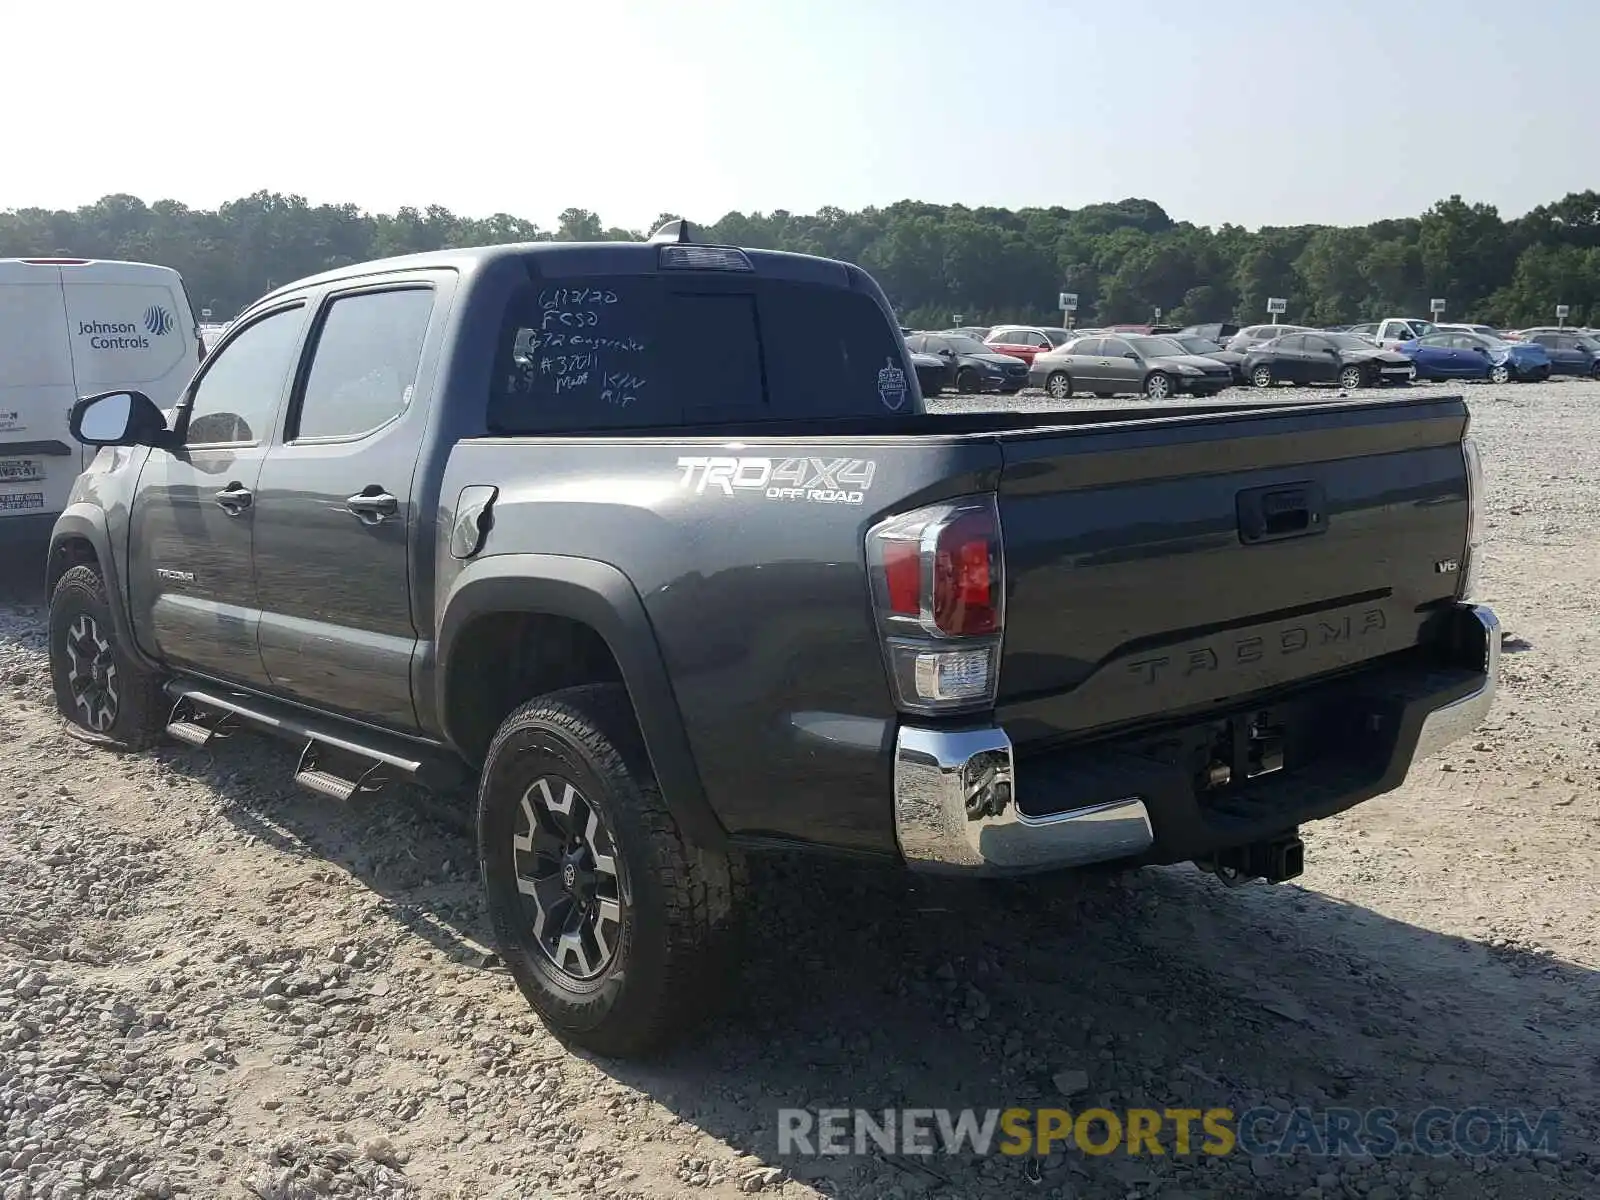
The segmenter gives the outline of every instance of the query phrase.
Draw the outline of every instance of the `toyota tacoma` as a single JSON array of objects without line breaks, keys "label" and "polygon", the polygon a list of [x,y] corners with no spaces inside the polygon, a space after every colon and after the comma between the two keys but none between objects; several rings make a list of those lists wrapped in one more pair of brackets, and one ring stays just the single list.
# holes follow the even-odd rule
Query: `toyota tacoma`
[{"label": "toyota tacoma", "polygon": [[1496,691],[1500,637],[1493,612],[1472,602],[1482,485],[1461,398],[929,414],[885,295],[858,267],[812,257],[703,244],[677,221],[644,243],[523,245],[444,251],[342,268],[274,290],[233,322],[170,412],[126,389],[77,401],[70,428],[99,454],[77,481],[48,549],[51,664],[58,707],[82,737],[130,750],[167,738],[198,746],[241,726],[295,739],[297,782],[335,802],[403,780],[474,799],[482,884],[502,957],[531,1004],[561,1036],[608,1055],[640,1054],[687,1027],[724,991],[748,853],[793,848],[869,857],[900,868],[977,875],[1195,861],[1228,878],[1292,878],[1302,865],[1298,827],[1398,787],[1416,761],[1474,728]]}]

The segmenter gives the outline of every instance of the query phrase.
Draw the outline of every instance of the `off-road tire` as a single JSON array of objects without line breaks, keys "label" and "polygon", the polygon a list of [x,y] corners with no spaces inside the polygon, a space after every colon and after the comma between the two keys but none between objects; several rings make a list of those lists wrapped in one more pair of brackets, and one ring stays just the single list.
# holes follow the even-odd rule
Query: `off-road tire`
[{"label": "off-road tire", "polygon": [[[103,579],[96,565],[74,565],[60,577],[51,596],[48,631],[51,676],[57,706],[75,736],[92,743],[128,751],[146,750],[161,739],[171,706],[164,693],[162,676],[147,669],[118,639]],[[70,648],[83,641],[75,632],[105,643],[105,663],[113,672],[115,700],[109,721],[104,719],[105,710],[97,707],[92,716],[80,702],[81,692],[74,686],[75,668]],[[99,729],[92,722],[95,716],[103,720]]]},{"label": "off-road tire", "polygon": [[[498,950],[527,1001],[558,1036],[608,1057],[631,1057],[648,1054],[708,1015],[725,996],[745,875],[739,858],[694,846],[686,839],[659,793],[625,688],[610,683],[566,689],[531,700],[505,718],[488,750],[479,786],[477,828],[480,867]],[[615,861],[622,914],[612,957],[594,978],[581,980],[562,970],[533,937],[533,923],[517,885],[519,867],[512,847],[522,816],[523,798],[542,778],[569,781],[604,821]]]}]

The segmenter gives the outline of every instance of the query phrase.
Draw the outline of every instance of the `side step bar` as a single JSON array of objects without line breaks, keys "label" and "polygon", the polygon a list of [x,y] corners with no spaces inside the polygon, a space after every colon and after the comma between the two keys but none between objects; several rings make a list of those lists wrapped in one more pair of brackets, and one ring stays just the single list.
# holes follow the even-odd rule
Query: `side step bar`
[{"label": "side step bar", "polygon": [[171,680],[165,689],[175,703],[167,734],[191,745],[204,746],[240,721],[272,734],[305,742],[295,774],[296,782],[312,791],[344,801],[359,792],[375,790],[390,779],[404,776],[432,790],[449,790],[467,782],[466,766],[447,750],[397,735],[359,726],[268,698],[186,680]]}]

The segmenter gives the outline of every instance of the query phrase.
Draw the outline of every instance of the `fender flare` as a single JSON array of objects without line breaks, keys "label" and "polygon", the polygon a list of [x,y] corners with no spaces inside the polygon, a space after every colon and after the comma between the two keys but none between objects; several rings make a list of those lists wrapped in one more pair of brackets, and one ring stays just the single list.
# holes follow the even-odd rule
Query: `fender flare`
[{"label": "fender flare", "polygon": [[520,553],[490,556],[473,562],[458,575],[445,599],[439,621],[435,677],[436,708],[446,739],[459,749],[461,744],[452,725],[448,669],[457,640],[473,619],[487,614],[512,612],[562,617],[590,626],[605,641],[622,672],[662,796],[688,839],[698,845],[714,848],[727,844],[727,833],[707,799],[657,639],[637,590],[620,569],[597,560],[561,555]]},{"label": "fender flare", "polygon": [[127,595],[120,578],[120,565],[113,552],[104,510],[94,505],[78,503],[68,506],[56,521],[51,533],[46,564],[46,605],[51,600],[55,584],[62,573],[55,570],[57,550],[64,542],[80,539],[88,542],[93,549],[104,586],[118,645],[142,665],[153,671],[161,671],[161,666],[142,649],[134,633]]}]

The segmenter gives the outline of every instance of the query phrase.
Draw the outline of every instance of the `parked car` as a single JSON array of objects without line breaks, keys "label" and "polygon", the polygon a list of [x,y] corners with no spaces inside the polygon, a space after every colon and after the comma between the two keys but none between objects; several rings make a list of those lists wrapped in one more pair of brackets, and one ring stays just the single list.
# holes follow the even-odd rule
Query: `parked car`
[{"label": "parked car", "polygon": [[962,334],[976,339],[981,342],[986,338],[991,331],[992,327],[986,326],[961,326],[949,331]]},{"label": "parked car", "polygon": [[1380,348],[1355,335],[1312,332],[1288,334],[1257,346],[1245,356],[1244,373],[1254,386],[1264,388],[1280,383],[1302,384],[1335,384],[1348,390],[1384,384],[1406,384],[1413,378],[1416,369],[1405,355]]},{"label": "parked car", "polygon": [[1549,377],[1552,362],[1544,347],[1531,343],[1514,343],[1474,333],[1442,329],[1438,332],[1400,345],[1396,351],[1406,356],[1415,366],[1417,379],[1441,380],[1457,378],[1486,379],[1496,383],[1540,381]]},{"label": "parked car", "polygon": [[1071,330],[1054,327],[998,326],[983,341],[994,351],[1016,357],[1030,364],[1038,353],[1061,346],[1076,336]]},{"label": "parked car", "polygon": [[1226,349],[1214,340],[1202,336],[1181,334],[1170,335],[1171,339],[1179,344],[1187,353],[1214,359],[1228,366],[1232,374],[1234,383],[1241,384],[1246,381],[1243,372],[1244,354]]},{"label": "parked car", "polygon": [[28,543],[43,544],[75,481],[92,456],[69,442],[67,412],[80,394],[115,387],[140,387],[161,409],[172,407],[203,355],[198,327],[179,271],[160,265],[69,257],[0,259],[0,546]]},{"label": "parked car", "polygon": [[1309,327],[1284,324],[1267,324],[1247,327],[1240,330],[1225,344],[1225,348],[1231,351],[1244,354],[1257,346],[1289,333],[1310,332]]},{"label": "parked car", "polygon": [[1178,394],[1205,396],[1216,394],[1234,382],[1229,366],[1206,356],[1191,354],[1171,338],[1137,335],[1080,337],[1060,348],[1036,356],[1028,376],[1029,385],[1044,388],[1054,399],[1068,399],[1077,391],[1087,391],[1104,398],[1121,393],[1138,393],[1159,401]]},{"label": "parked car", "polygon": [[1102,327],[1106,333],[1149,335],[1166,335],[1177,332],[1179,327],[1168,324],[1120,323]]},{"label": "parked car", "polygon": [[169,419],[142,392],[103,392],[72,407],[71,434],[98,454],[53,531],[48,562],[50,678],[64,720],[86,738],[135,752],[168,737],[227,759],[229,726],[273,730],[300,743],[296,782],[335,800],[401,780],[470,792],[485,915],[508,975],[553,1030],[603,1056],[649,1052],[737,993],[727,975],[745,901],[743,856],[765,848],[833,851],[899,868],[976,875],[1197,860],[1231,881],[1290,879],[1303,865],[1299,828],[1387,792],[1485,717],[1499,682],[1500,627],[1492,611],[1472,601],[1483,498],[1478,454],[1460,397],[1191,411],[1179,406],[1078,413],[926,415],[884,293],[859,267],[787,254],[697,245],[676,221],[645,243],[550,243],[436,251],[337,269],[278,289],[251,306],[213,350]]},{"label": "parked car", "polygon": [[1586,376],[1600,379],[1600,341],[1582,333],[1539,331],[1528,335],[1528,341],[1543,347],[1549,355],[1552,374]]},{"label": "parked car", "polygon": [[1239,332],[1240,326],[1230,322],[1221,322],[1187,326],[1177,331],[1178,335],[1184,337],[1201,337],[1222,345]]},{"label": "parked car", "polygon": [[954,386],[954,371],[953,364],[947,360],[936,355],[907,350],[918,381],[920,391],[925,397],[938,395],[946,386]]},{"label": "parked car", "polygon": [[943,332],[917,332],[905,340],[912,352],[936,355],[951,365],[955,390],[964,393],[993,392],[1013,394],[1026,386],[1028,365],[1019,358],[997,352],[971,336],[953,331]]},{"label": "parked car", "polygon": [[[1374,331],[1369,337],[1384,349],[1393,350],[1401,343],[1427,336],[1437,330],[1433,322],[1415,318],[1389,318],[1375,323]],[[1349,332],[1367,336],[1364,329],[1360,330],[1354,328]]]},{"label": "parked car", "polygon": [[1435,327],[1437,331],[1460,332],[1470,333],[1498,339],[1503,341],[1509,340],[1507,334],[1491,326],[1480,324],[1450,323],[1437,323]]}]

